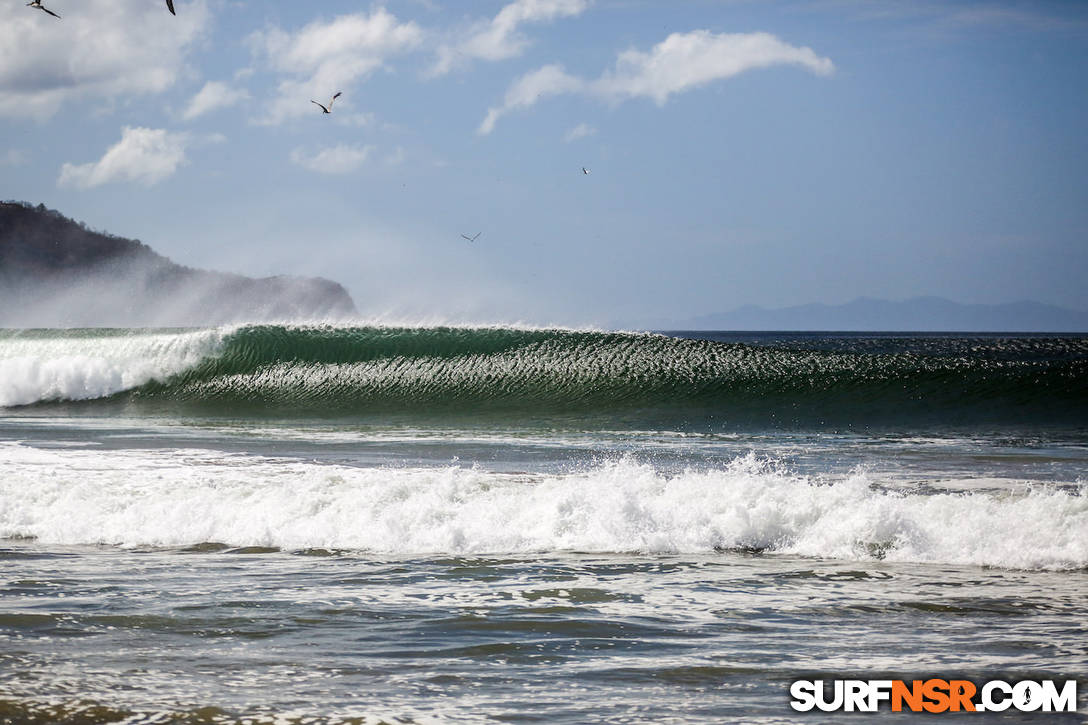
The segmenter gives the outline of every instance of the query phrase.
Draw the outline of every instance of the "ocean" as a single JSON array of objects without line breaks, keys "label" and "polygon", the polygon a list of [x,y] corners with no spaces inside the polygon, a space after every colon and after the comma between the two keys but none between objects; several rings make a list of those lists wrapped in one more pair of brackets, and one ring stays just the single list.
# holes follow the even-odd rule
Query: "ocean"
[{"label": "ocean", "polygon": [[874,715],[793,711],[789,686],[797,679],[1078,680],[1079,713],[976,712],[971,722],[1088,723],[1088,335],[764,333],[649,333],[517,328],[252,325],[209,329],[0,331],[0,723],[839,723],[845,718],[899,722],[939,720],[885,709]]}]

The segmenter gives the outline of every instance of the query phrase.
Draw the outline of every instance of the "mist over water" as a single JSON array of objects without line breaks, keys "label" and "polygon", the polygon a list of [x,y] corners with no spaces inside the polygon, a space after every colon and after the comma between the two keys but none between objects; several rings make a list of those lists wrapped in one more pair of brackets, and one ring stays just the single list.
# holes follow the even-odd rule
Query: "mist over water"
[{"label": "mist over water", "polygon": [[142,262],[117,262],[75,276],[0,285],[0,328],[126,328],[202,326],[291,319],[340,321],[349,319],[356,314],[351,300],[339,285],[323,280],[287,277],[256,279],[177,267],[148,266]]},{"label": "mist over water", "polygon": [[93,230],[43,206],[14,202],[0,202],[0,327],[15,328],[141,327],[200,326],[270,320],[345,319],[357,314],[352,300],[341,285],[325,279],[281,276],[258,279],[179,266],[142,243]]}]

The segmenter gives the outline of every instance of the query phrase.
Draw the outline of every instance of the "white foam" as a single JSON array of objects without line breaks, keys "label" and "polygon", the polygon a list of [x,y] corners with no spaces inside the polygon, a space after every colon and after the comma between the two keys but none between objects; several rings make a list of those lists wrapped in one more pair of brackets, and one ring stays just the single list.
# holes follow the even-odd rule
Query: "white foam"
[{"label": "white foam", "polygon": [[566,475],[509,475],[453,466],[437,468],[360,468],[196,450],[119,451],[38,449],[0,443],[0,537],[34,537],[47,543],[137,546],[181,546],[205,542],[298,549],[321,547],[407,554],[453,553],[614,552],[698,553],[739,546],[816,557],[948,563],[1030,569],[1067,569],[1088,567],[1088,495],[1038,486],[1017,492],[921,495],[881,491],[864,472],[828,483],[785,472],[748,455],[721,469],[666,476],[648,466],[621,461]]},{"label": "white foam", "polygon": [[104,397],[179,373],[215,353],[229,329],[217,330],[120,334],[80,332],[58,333],[49,337],[21,336],[0,338],[0,407],[24,405],[46,400],[83,400]]}]

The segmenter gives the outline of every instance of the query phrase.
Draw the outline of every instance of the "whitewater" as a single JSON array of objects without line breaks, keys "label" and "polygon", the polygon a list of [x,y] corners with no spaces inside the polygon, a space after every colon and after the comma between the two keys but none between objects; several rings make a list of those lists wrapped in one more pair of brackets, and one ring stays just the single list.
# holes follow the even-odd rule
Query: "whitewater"
[{"label": "whitewater", "polygon": [[566,552],[673,554],[738,550],[841,559],[929,562],[1032,569],[1082,569],[1088,566],[1088,501],[1084,484],[1068,490],[1024,485],[1015,491],[920,495],[878,487],[872,477],[859,472],[831,482],[790,474],[750,454],[715,470],[664,475],[649,465],[619,460],[576,473],[547,476],[501,473],[462,467],[377,469],[258,458],[246,459],[186,449],[154,453],[128,452],[44,451],[10,444],[0,448],[0,538],[23,538],[51,544],[100,544],[130,547],[181,547],[215,543],[239,547],[354,550],[387,554],[524,555]]},{"label": "whitewater", "polygon": [[[1088,576],[1088,337],[1073,335],[742,333],[655,333],[503,327],[294,324],[185,329],[0,330],[0,722],[348,723],[525,721],[546,712],[546,722],[787,722],[788,682],[813,672],[906,679],[957,674],[976,680],[1023,677],[1085,680]],[[973,720],[1006,722],[994,713]]]},{"label": "whitewater", "polygon": [[165,380],[216,354],[230,328],[189,332],[94,331],[64,332],[44,331],[0,332],[0,408],[24,405],[50,400],[81,400],[101,398],[142,386],[154,380]]}]

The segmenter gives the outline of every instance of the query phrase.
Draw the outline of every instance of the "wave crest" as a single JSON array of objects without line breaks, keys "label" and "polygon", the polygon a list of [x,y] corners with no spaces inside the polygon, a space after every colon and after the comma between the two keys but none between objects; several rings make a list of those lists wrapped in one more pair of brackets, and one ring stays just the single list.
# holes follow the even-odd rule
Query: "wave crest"
[{"label": "wave crest", "polygon": [[670,337],[656,334],[506,328],[404,327],[300,327],[267,325],[218,330],[107,335],[83,331],[39,337],[0,336],[0,405],[10,406],[57,399],[80,400],[124,394],[126,401],[200,405],[210,408],[326,413],[475,413],[500,410],[519,414],[579,412],[614,416],[625,411],[661,413],[676,421],[879,424],[898,421],[1079,422],[1088,414],[1088,355],[1070,355],[1065,346],[1055,358],[1037,354],[1038,341],[1033,342],[1032,355],[1021,359],[995,359],[987,354],[946,356],[908,353],[856,353],[757,346]]},{"label": "wave crest", "polygon": [[221,345],[224,334],[218,330],[183,332],[147,332],[74,330],[65,332],[39,331],[0,334],[0,408],[53,400],[85,400],[105,397],[137,388],[154,380],[165,380],[195,366],[203,360],[215,355]]}]

